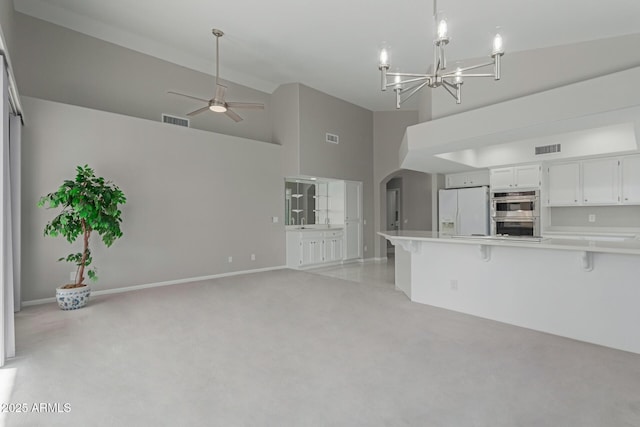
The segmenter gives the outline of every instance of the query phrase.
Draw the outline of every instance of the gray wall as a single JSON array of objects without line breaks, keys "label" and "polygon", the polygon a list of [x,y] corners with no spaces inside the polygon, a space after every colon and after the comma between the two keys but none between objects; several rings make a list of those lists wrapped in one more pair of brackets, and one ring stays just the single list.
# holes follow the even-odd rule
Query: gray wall
[{"label": "gray wall", "polygon": [[[598,228],[602,227],[617,228],[640,228],[640,206],[594,206],[592,207],[556,207],[550,208],[550,225],[554,227],[577,227]],[[591,213],[596,215],[596,221],[592,223],[588,222],[588,217]]]},{"label": "gray wall", "polygon": [[272,138],[272,142],[282,145],[283,149],[283,176],[296,176],[300,175],[300,109],[299,88],[299,84],[287,84],[279,87],[275,90],[271,97],[271,104],[273,109]]},{"label": "gray wall", "polygon": [[14,40],[13,36],[14,30],[14,9],[12,0],[0,0],[0,27],[9,51],[13,53],[13,44]]},{"label": "gray wall", "polygon": [[[187,113],[203,106],[201,102],[167,94],[168,89],[206,99],[212,98],[215,90],[214,76],[198,72],[40,20],[15,12],[14,30],[15,48],[11,52],[16,79],[21,95],[34,97],[152,120],[160,122],[162,112],[186,118]],[[264,141],[271,141],[270,95],[247,87],[224,81],[228,87],[226,99],[230,101],[259,102],[266,104],[265,110],[238,110],[244,121],[236,123],[224,115],[205,112],[190,119],[192,127],[209,131]],[[232,80],[234,76],[222,76]]]},{"label": "gray wall", "polygon": [[400,173],[402,180],[402,228],[406,230],[431,230],[432,222],[432,214],[431,207],[432,203],[431,176],[430,174],[407,170]]},{"label": "gray wall", "polygon": [[[640,65],[640,34],[633,35],[513,53],[507,51],[503,58],[502,79],[497,82],[489,78],[470,78],[465,81],[463,88],[463,102],[458,106],[452,97],[442,89],[432,90],[432,111],[422,111],[421,118],[431,117],[435,119],[446,116],[566,85],[572,83],[635,67]],[[465,65],[484,62],[487,58],[464,60]],[[420,103],[422,110],[429,104]]]},{"label": "gray wall", "polygon": [[[54,190],[65,179],[74,177],[74,166],[87,163],[100,175],[113,180],[126,194],[128,201],[123,210],[123,237],[106,250],[95,236],[94,258],[100,278],[94,289],[106,289],[284,265],[285,238],[282,220],[276,224],[271,223],[272,216],[282,217],[283,180],[281,174],[281,146],[190,129],[79,107],[23,97],[24,106],[29,119],[23,133],[22,204],[23,260],[28,260],[23,269],[23,300],[53,297],[55,287],[67,282],[72,266],[55,261],[73,249],[63,238],[44,238],[41,233],[45,224],[55,213],[35,206],[39,197]],[[227,256],[233,256],[233,263],[227,263]],[[252,253],[256,255],[256,261],[249,260]]]},{"label": "gray wall", "polygon": [[[303,85],[299,85],[300,119],[300,174],[306,175],[357,181],[363,182],[363,217],[366,222],[363,227],[363,245],[368,249],[363,254],[365,258],[373,257],[374,232],[373,197],[373,112]],[[325,142],[326,132],[339,135],[339,145]]]},{"label": "gray wall", "polygon": [[[374,197],[375,231],[384,230],[386,222],[386,184],[391,176],[397,173],[400,169],[399,148],[407,126],[418,124],[418,113],[413,111],[394,110],[396,111],[373,112],[373,161]],[[386,257],[384,238],[375,235],[374,250],[375,257]]]}]

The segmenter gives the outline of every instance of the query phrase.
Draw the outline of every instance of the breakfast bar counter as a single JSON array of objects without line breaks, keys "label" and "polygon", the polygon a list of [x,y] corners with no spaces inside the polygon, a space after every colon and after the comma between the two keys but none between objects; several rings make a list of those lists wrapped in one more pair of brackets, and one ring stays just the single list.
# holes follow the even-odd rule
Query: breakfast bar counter
[{"label": "breakfast bar counter", "polygon": [[442,236],[435,232],[402,230],[379,232],[395,246],[395,285],[413,301],[610,347],[640,353],[640,334],[637,329],[640,319],[640,241],[636,238],[603,239],[555,238],[523,238],[472,236]]}]

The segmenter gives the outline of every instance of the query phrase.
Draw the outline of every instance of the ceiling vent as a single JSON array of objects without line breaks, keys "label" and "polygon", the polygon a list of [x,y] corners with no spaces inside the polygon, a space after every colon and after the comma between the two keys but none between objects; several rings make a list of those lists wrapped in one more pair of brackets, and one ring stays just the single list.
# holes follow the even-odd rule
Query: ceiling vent
[{"label": "ceiling vent", "polygon": [[549,154],[553,153],[557,153],[561,152],[561,144],[550,144],[552,145],[540,146],[535,147],[535,155]]},{"label": "ceiling vent", "polygon": [[335,144],[339,144],[339,137],[340,136],[329,133],[326,133],[326,142],[332,143]]},{"label": "ceiling vent", "polygon": [[166,114],[162,114],[162,122],[174,125],[185,127],[190,127],[190,123],[189,119],[187,119],[170,115]]}]

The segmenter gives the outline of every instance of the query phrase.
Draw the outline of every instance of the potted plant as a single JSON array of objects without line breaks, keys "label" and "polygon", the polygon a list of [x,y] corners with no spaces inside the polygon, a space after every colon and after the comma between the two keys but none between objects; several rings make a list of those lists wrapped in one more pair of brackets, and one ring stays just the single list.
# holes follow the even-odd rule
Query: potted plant
[{"label": "potted plant", "polygon": [[94,231],[99,235],[106,246],[110,247],[116,239],[123,235],[120,228],[121,214],[118,205],[127,202],[124,194],[117,186],[101,177],[96,177],[89,165],[76,167],[76,180],[67,180],[54,192],[42,197],[37,206],[51,208],[62,208],[61,212],[44,227],[44,235],[55,237],[61,235],[71,244],[81,237],[83,246],[81,252],[71,254],[58,260],[74,263],[77,268],[74,283],[56,287],[56,298],[61,309],[71,310],[83,307],[89,299],[90,287],[85,282],[85,274],[94,282],[97,278],[95,267],[90,267],[93,260],[89,246],[90,236]]}]

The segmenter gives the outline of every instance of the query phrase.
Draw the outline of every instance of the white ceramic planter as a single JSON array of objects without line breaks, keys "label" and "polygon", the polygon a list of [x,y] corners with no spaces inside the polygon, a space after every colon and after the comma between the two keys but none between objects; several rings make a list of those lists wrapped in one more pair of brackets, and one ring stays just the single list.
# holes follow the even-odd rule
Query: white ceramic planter
[{"label": "white ceramic planter", "polygon": [[56,287],[56,299],[61,310],[73,310],[78,309],[86,305],[89,299],[91,290],[89,285],[84,285],[84,286],[76,288],[65,289],[61,287]]}]

